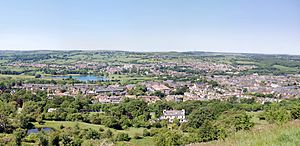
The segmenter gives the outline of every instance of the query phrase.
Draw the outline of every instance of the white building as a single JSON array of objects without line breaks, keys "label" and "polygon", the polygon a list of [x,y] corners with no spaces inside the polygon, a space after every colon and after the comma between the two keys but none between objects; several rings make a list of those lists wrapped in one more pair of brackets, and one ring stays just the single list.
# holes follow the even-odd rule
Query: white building
[{"label": "white building", "polygon": [[46,111],[49,113],[51,113],[57,110],[56,108],[50,108]]},{"label": "white building", "polygon": [[171,123],[175,120],[173,119],[177,119],[181,122],[185,122],[187,121],[185,117],[185,110],[183,109],[181,110],[163,110],[163,115],[158,119],[163,120],[167,120]]}]

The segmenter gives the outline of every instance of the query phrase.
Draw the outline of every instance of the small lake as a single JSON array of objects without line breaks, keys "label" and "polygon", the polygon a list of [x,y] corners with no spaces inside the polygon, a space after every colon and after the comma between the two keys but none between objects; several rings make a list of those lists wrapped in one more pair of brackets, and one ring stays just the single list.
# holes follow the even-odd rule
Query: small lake
[{"label": "small lake", "polygon": [[41,131],[47,132],[52,130],[52,129],[47,127],[44,127],[40,128],[36,128],[30,129],[26,132],[28,133],[26,134],[37,133]]},{"label": "small lake", "polygon": [[72,75],[74,76],[66,75],[65,76],[63,75],[61,76],[50,76],[50,78],[55,79],[67,79],[71,77],[71,78],[81,81],[85,82],[88,81],[107,81],[107,78],[100,76],[86,75],[87,76],[83,75]]}]

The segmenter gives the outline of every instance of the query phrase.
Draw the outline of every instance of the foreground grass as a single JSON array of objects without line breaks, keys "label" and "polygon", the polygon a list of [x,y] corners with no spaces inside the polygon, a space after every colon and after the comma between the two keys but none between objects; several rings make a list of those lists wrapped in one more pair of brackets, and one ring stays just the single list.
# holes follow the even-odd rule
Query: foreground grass
[{"label": "foreground grass", "polygon": [[242,146],[261,146],[265,145],[280,146],[296,146],[300,145],[300,121],[296,120],[285,124],[284,125],[266,124],[257,125],[253,130],[249,131],[242,131],[238,132],[235,134],[224,140],[215,141],[206,143],[194,144],[191,145],[194,146],[216,146],[214,145],[231,146],[235,145]]}]

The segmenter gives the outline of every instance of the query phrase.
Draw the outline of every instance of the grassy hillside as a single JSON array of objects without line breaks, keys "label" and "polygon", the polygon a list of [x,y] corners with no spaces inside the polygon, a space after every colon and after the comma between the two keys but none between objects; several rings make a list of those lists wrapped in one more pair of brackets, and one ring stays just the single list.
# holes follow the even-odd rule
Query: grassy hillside
[{"label": "grassy hillside", "polygon": [[260,146],[264,145],[281,146],[296,146],[300,145],[300,122],[298,119],[297,121],[293,121],[283,125],[265,124],[258,125],[253,129],[250,131],[241,131],[231,136],[225,140],[216,141],[205,143],[195,144],[190,145],[192,146],[213,146],[217,145],[224,146],[231,146],[235,145],[240,146]]}]

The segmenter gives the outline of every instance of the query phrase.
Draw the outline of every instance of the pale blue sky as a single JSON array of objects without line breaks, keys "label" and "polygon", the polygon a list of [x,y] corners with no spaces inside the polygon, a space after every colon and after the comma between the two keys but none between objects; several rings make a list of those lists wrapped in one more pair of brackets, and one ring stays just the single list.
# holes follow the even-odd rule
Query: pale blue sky
[{"label": "pale blue sky", "polygon": [[0,49],[77,49],[103,49],[110,50],[112,49],[134,51],[209,51],[242,52],[300,54],[300,0],[0,0]]}]

